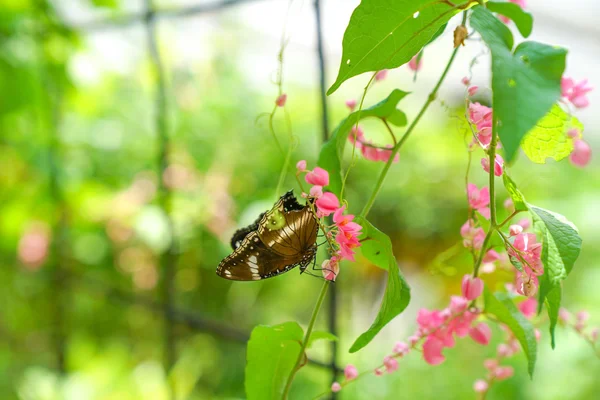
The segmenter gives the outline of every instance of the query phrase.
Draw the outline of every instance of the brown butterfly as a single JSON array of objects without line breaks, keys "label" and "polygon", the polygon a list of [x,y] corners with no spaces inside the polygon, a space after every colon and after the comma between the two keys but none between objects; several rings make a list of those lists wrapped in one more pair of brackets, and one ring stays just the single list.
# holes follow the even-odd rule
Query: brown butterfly
[{"label": "brown butterfly", "polygon": [[318,223],[308,204],[304,206],[299,204],[291,190],[281,197],[271,210],[261,214],[253,224],[235,232],[231,240],[234,252],[220,263],[216,271],[217,275],[226,279],[242,281],[259,280],[273,277],[299,266],[302,273],[315,258],[317,249],[316,241],[318,230]]}]

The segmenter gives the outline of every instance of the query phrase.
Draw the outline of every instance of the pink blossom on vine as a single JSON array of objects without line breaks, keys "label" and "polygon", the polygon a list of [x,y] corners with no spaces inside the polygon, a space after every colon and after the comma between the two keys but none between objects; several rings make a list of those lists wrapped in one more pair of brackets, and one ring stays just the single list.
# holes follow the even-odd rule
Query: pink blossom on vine
[{"label": "pink blossom on vine", "polygon": [[522,230],[527,230],[531,225],[531,223],[529,219],[528,218],[524,218],[520,220],[519,220],[517,224],[521,226],[524,229]]},{"label": "pink blossom on vine", "polygon": [[399,341],[399,342],[396,343],[393,350],[394,353],[400,355],[405,355],[409,352],[410,348],[409,345],[404,342]]},{"label": "pink blossom on vine", "polygon": [[483,393],[487,391],[489,387],[488,383],[484,380],[480,379],[476,381],[475,382],[473,386],[473,390],[478,393]]},{"label": "pink blossom on vine", "polygon": [[497,350],[497,356],[503,358],[511,356],[513,354],[513,350],[508,344],[502,343],[498,345]]},{"label": "pink blossom on vine", "polygon": [[376,368],[374,371],[375,376],[379,376],[383,375],[383,371],[379,368]]},{"label": "pink blossom on vine", "polygon": [[329,184],[329,175],[327,171],[319,167],[315,167],[313,171],[309,171],[305,177],[305,181],[311,185],[326,186]]},{"label": "pink blossom on vine", "polygon": [[576,314],[576,318],[575,329],[580,332],[584,330],[587,324],[587,322],[589,318],[589,313],[586,311],[581,311]]},{"label": "pink blossom on vine", "polygon": [[309,192],[310,196],[315,198],[319,198],[323,195],[322,186],[321,186],[316,185],[312,186]]},{"label": "pink blossom on vine", "polygon": [[474,85],[474,86],[469,87],[467,91],[468,91],[469,96],[474,96],[478,90],[478,86]]},{"label": "pink blossom on vine", "polygon": [[331,281],[335,281],[339,272],[339,262],[338,257],[335,256],[330,259],[324,260],[321,266],[323,277],[327,280]]},{"label": "pink blossom on vine", "polygon": [[475,224],[473,220],[469,219],[461,228],[460,232],[463,239],[463,243],[464,247],[468,248],[472,248],[476,250],[480,249],[482,247],[485,236],[485,231],[480,227],[475,227]]},{"label": "pink blossom on vine", "polygon": [[443,342],[437,338],[433,336],[429,336],[423,345],[423,356],[426,362],[431,365],[437,365],[442,363],[445,359],[442,353],[444,346]]},{"label": "pink blossom on vine", "polygon": [[486,323],[481,322],[475,326],[470,328],[469,333],[470,337],[476,342],[483,345],[488,345],[491,338],[492,333],[490,328]]},{"label": "pink blossom on vine", "polygon": [[354,365],[350,364],[345,367],[344,372],[345,379],[348,381],[354,379],[358,376],[358,371],[356,367]]},{"label": "pink blossom on vine", "polygon": [[493,371],[499,364],[497,359],[486,359],[483,364],[486,369],[490,371]]},{"label": "pink blossom on vine", "polygon": [[567,136],[573,139],[576,139],[581,137],[581,133],[579,129],[575,128],[572,128],[567,131]]},{"label": "pink blossom on vine", "polygon": [[336,242],[339,244],[340,250],[340,254],[342,258],[347,259],[351,261],[355,261],[354,256],[354,248],[360,247],[360,243],[358,239],[358,232],[346,231],[339,231],[335,238]]},{"label": "pink blossom on vine", "polygon": [[305,172],[307,167],[307,163],[306,160],[299,160],[296,165],[297,171],[298,173]]},{"label": "pink blossom on vine", "polygon": [[481,144],[487,147],[491,141],[492,129],[492,109],[477,102],[469,103],[469,114],[470,122],[474,124],[476,128],[477,138]]},{"label": "pink blossom on vine", "polygon": [[468,305],[468,301],[469,300],[464,297],[460,296],[451,296],[450,304],[449,307],[450,311],[454,314],[459,314],[467,310]]},{"label": "pink blossom on vine", "polygon": [[574,139],[573,141],[574,149],[571,153],[569,157],[570,162],[575,166],[580,167],[585,167],[589,162],[591,158],[591,149],[589,145],[584,141],[580,139]]},{"label": "pink blossom on vine", "polygon": [[422,58],[419,58],[418,55],[416,55],[409,61],[408,65],[410,70],[417,72],[422,68]]},{"label": "pink blossom on vine", "polygon": [[345,104],[349,109],[351,112],[354,111],[355,108],[357,104],[357,101],[354,99],[348,99],[350,100],[346,100]]},{"label": "pink blossom on vine", "polygon": [[497,250],[491,249],[487,251],[483,259],[483,262],[486,263],[491,263],[496,261],[500,259],[500,254],[496,251]]},{"label": "pink blossom on vine", "polygon": [[346,206],[344,205],[335,211],[333,216],[333,220],[338,229],[345,232],[358,233],[363,228],[358,223],[352,222],[355,216],[351,214],[342,215]]},{"label": "pink blossom on vine", "polygon": [[383,362],[387,372],[392,373],[399,369],[399,364],[397,360],[394,358],[390,356],[385,356]]},{"label": "pink blossom on vine", "polygon": [[[539,284],[538,277],[535,275],[529,274],[526,272],[523,273],[519,272],[516,274],[515,285],[515,289],[517,293],[530,297],[535,295]],[[522,267],[525,269],[525,266]]]},{"label": "pink blossom on vine", "polygon": [[590,331],[590,337],[592,341],[592,342],[596,342],[598,339],[600,335],[600,328],[596,328],[598,327],[594,328]]},{"label": "pink blossom on vine", "polygon": [[461,286],[462,295],[468,300],[473,300],[477,298],[481,295],[483,291],[484,285],[483,281],[479,278],[474,277],[468,274],[463,277],[462,281]]},{"label": "pink blossom on vine", "polygon": [[509,234],[511,237],[514,236],[518,235],[523,232],[523,228],[521,225],[515,224],[514,225],[510,225],[509,230]]},{"label": "pink blossom on vine", "polygon": [[567,309],[561,307],[559,310],[559,314],[558,316],[560,321],[566,324],[569,323],[570,319],[571,319],[571,315]]},{"label": "pink blossom on vine", "polygon": [[518,307],[521,312],[525,317],[530,318],[534,316],[536,314],[538,306],[538,302],[535,298],[531,297],[530,297],[520,303],[519,303]]},{"label": "pink blossom on vine", "polygon": [[589,104],[589,100],[586,95],[593,89],[588,83],[587,79],[584,80],[577,83],[571,78],[562,78],[561,83],[562,97],[570,102],[577,108],[586,108]]},{"label": "pink blossom on vine", "polygon": [[495,379],[499,381],[507,379],[513,376],[514,374],[514,370],[512,367],[508,366],[500,366],[495,369],[493,374]]},{"label": "pink blossom on vine", "polygon": [[470,79],[466,76],[461,79],[462,84],[466,86],[470,85]]},{"label": "pink blossom on vine", "polygon": [[317,199],[315,203],[317,207],[317,212],[319,217],[328,216],[336,211],[340,206],[339,201],[336,195],[330,192],[327,192]]},{"label": "pink blossom on vine", "polygon": [[335,382],[331,385],[331,391],[335,393],[339,392],[342,388],[340,384],[341,383]]},{"label": "pink blossom on vine", "polygon": [[522,263],[524,271],[529,275],[542,275],[544,270],[541,260],[542,244],[537,242],[536,234],[532,233],[522,233],[515,236],[511,247],[508,248],[508,253]]},{"label": "pink blossom on vine", "polygon": [[469,205],[471,208],[477,210],[488,206],[490,202],[490,196],[488,187],[483,187],[479,190],[475,184],[469,183],[467,186],[467,190]]},{"label": "pink blossom on vine", "polygon": [[507,198],[503,203],[504,208],[509,211],[514,210],[514,204],[511,198]]},{"label": "pink blossom on vine", "polygon": [[380,81],[384,80],[387,76],[388,71],[387,69],[383,69],[383,70],[378,71],[375,76],[375,81]]},{"label": "pink blossom on vine", "polygon": [[[502,176],[503,172],[503,168],[504,162],[503,158],[498,154],[495,155],[494,171],[494,175],[497,176]],[[490,171],[489,158],[485,157],[481,159],[481,163],[483,168],[485,172],[489,173]]]},{"label": "pink blossom on vine", "polygon": [[351,143],[356,145],[357,149],[362,147],[362,142],[365,141],[364,132],[360,126],[353,126],[349,135],[348,134],[348,139]]},{"label": "pink blossom on vine", "polygon": [[287,98],[287,94],[280,94],[282,95],[278,96],[275,103],[276,103],[277,107],[281,107],[285,106]]}]

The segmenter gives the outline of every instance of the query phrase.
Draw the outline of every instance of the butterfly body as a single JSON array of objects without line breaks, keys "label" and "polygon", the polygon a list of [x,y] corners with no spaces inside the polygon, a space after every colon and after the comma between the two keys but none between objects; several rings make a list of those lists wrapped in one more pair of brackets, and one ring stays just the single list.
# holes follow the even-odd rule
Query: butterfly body
[{"label": "butterfly body", "polygon": [[272,209],[260,215],[255,223],[234,233],[231,243],[235,251],[217,266],[216,274],[226,279],[244,281],[266,279],[286,272],[298,266],[302,273],[315,258],[317,249],[316,243],[318,228],[318,223],[308,204],[303,206],[299,204],[290,190],[278,200]]}]

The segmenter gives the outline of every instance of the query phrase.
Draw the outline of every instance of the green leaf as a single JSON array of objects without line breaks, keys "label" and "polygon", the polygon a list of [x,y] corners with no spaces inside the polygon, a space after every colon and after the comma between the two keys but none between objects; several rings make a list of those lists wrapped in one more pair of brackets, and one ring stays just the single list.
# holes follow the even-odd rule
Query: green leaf
[{"label": "green leaf", "polygon": [[503,179],[504,185],[513,202],[516,211],[527,211],[528,209],[525,199],[523,195],[516,186],[514,182],[508,175],[504,170]]},{"label": "green leaf", "polygon": [[517,270],[522,272],[523,270],[523,266],[521,262],[515,257],[511,255],[509,256],[509,260],[511,263]]},{"label": "green leaf", "polygon": [[484,292],[485,312],[496,316],[499,321],[507,325],[520,343],[528,360],[528,370],[531,377],[533,376],[537,353],[537,345],[535,335],[534,327],[516,307],[507,294],[499,292],[494,294],[489,291],[486,286]]},{"label": "green leaf", "polygon": [[370,117],[385,118],[388,122],[396,126],[405,126],[407,122],[406,114],[396,108],[399,101],[405,97],[408,93],[398,89],[394,89],[387,98],[380,102],[369,108],[351,113],[347,118],[342,121],[334,131],[329,141],[322,145],[318,160],[318,165],[329,172],[330,180],[328,190],[339,195],[342,187],[341,165],[341,161],[349,133],[358,121]]},{"label": "green leaf", "polygon": [[307,344],[307,348],[310,348],[314,342],[321,340],[333,341],[337,341],[339,340],[337,336],[336,336],[331,333],[323,331],[312,331],[311,335]]},{"label": "green leaf", "polygon": [[118,8],[120,0],[91,0],[91,1],[94,6],[101,7],[112,8],[114,9]]},{"label": "green leaf", "polygon": [[391,241],[388,236],[384,234],[363,218],[359,217],[357,221],[363,228],[360,239],[362,244],[360,250],[363,256],[376,265],[388,271],[387,285],[378,315],[368,330],[359,336],[351,347],[349,351],[353,353],[366,346],[376,335],[382,328],[403,311],[408,306],[410,299],[410,288],[401,273],[393,254]]},{"label": "green leaf", "polygon": [[245,372],[245,387],[248,400],[259,399],[281,399],[284,391],[287,379],[294,367],[301,348],[301,343],[303,339],[303,329],[295,322],[287,322],[282,324],[271,326],[259,325],[254,328],[247,346],[247,362]]},{"label": "green leaf", "polygon": [[485,4],[489,11],[497,13],[507,17],[514,22],[522,36],[526,38],[531,34],[533,26],[533,16],[529,13],[524,11],[521,7],[516,4],[507,2],[489,2]]},{"label": "green leaf", "polygon": [[567,131],[571,128],[577,128],[581,133],[584,127],[577,118],[568,114],[558,105],[554,104],[550,111],[541,119],[537,122],[533,129],[528,132],[523,139],[521,146],[528,157],[532,162],[543,164],[548,157],[553,158],[558,162],[568,156],[573,151],[573,140],[566,135]]},{"label": "green leaf", "polygon": [[482,7],[475,7],[471,17],[471,24],[480,34],[491,50],[492,56],[493,123],[494,132],[498,134],[504,149],[506,162],[512,161],[524,136],[551,108],[561,95],[560,81],[565,68],[566,49],[534,42],[523,42],[512,52],[513,39],[509,29],[486,9]]},{"label": "green leaf", "polygon": [[[329,89],[327,95],[332,94],[345,80],[365,72],[396,68],[406,63],[422,49],[439,31],[440,27],[448,22],[450,18],[462,11],[460,8],[451,6],[447,3],[428,0],[362,0],[358,7],[354,10],[344,34],[342,45],[343,49],[338,75],[335,82]],[[465,0],[454,1],[457,6],[470,2]],[[476,4],[475,0],[470,3]]]},{"label": "green leaf", "polygon": [[427,43],[426,46],[430,44],[435,41],[438,37],[442,35],[446,28],[448,24],[449,23],[444,23],[444,24],[440,26],[440,27],[437,31],[431,38]]},{"label": "green leaf", "polygon": [[562,292],[561,283],[570,273],[581,250],[582,241],[575,226],[563,216],[534,206],[529,205],[531,212],[535,229],[540,233],[543,243],[541,260],[544,266],[544,273],[539,280],[539,309],[540,313],[542,304],[546,304],[550,322],[551,345],[555,347],[554,333]]}]

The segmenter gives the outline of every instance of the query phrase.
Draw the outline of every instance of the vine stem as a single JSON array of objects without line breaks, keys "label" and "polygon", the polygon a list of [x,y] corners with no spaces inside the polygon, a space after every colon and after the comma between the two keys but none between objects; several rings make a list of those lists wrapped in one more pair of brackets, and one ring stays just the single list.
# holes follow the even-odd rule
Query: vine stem
[{"label": "vine stem", "polygon": [[302,367],[305,356],[305,351],[313,329],[320,309],[324,300],[326,294],[330,283],[330,281],[326,280],[323,285],[315,306],[313,310],[311,318],[305,335],[303,340],[299,354],[293,369],[289,376],[282,396],[282,400],[286,400],[290,389],[295,375],[298,370]]},{"label": "vine stem", "polygon": [[[373,205],[378,194],[381,188],[395,156],[399,151],[402,146],[410,136],[430,105],[436,98],[438,91],[446,77],[460,48],[456,47],[453,51],[442,74],[417,115],[399,142],[393,147],[392,152],[377,181],[374,189],[371,195],[360,214],[360,216],[365,217],[368,213]],[[466,24],[467,13],[465,10],[463,13],[462,25]]]}]

